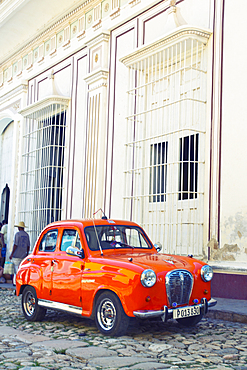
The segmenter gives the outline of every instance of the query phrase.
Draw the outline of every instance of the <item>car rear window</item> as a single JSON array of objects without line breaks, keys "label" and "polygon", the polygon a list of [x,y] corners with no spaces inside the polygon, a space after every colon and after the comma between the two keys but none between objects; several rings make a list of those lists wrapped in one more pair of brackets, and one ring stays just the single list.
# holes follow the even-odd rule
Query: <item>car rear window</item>
[{"label": "car rear window", "polygon": [[58,231],[59,230],[55,229],[47,232],[43,237],[41,242],[39,246],[39,251],[50,252],[51,252],[55,251],[56,247],[56,246]]}]

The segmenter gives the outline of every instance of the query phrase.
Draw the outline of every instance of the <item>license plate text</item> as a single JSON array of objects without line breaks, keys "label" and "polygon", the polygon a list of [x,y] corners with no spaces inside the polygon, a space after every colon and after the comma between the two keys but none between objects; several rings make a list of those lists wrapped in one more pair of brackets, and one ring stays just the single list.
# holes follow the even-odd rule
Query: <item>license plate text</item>
[{"label": "license plate text", "polygon": [[186,307],[175,309],[174,308],[173,315],[173,319],[177,319],[194,316],[199,315],[200,315],[200,306],[192,306],[190,307]]}]

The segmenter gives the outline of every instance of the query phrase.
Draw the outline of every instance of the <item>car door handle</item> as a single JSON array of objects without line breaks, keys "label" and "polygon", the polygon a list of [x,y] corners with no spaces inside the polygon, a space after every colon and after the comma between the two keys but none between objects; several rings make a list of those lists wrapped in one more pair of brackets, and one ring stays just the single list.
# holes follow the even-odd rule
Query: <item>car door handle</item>
[{"label": "car door handle", "polygon": [[58,260],[55,259],[51,261],[52,266],[54,264],[58,264]]}]

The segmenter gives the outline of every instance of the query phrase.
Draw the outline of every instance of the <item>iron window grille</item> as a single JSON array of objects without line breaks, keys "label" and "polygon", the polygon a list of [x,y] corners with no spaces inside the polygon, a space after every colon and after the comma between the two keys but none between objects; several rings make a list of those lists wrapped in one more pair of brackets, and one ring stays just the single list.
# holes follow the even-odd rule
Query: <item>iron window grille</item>
[{"label": "iron window grille", "polygon": [[61,219],[64,170],[65,141],[66,129],[66,120],[68,100],[53,99],[52,101],[48,99],[47,103],[42,105],[35,110],[35,107],[28,107],[23,113],[25,120],[23,139],[22,168],[21,179],[20,202],[20,207],[19,218],[25,221],[28,226],[28,232],[30,236],[31,247],[33,246],[39,234],[46,225],[50,223]]},{"label": "iron window grille", "polygon": [[129,74],[128,83],[128,110],[126,119],[125,170],[123,213],[124,217],[135,221],[142,225],[148,233],[153,242],[159,242],[163,247],[163,252],[180,254],[184,255],[191,253],[199,257],[203,254],[204,202],[204,181],[206,120],[207,42],[209,34],[185,28],[158,42],[145,46],[120,60],[128,67]]},{"label": "iron window grille", "polygon": [[164,202],[165,198],[167,178],[167,158],[168,142],[161,142],[163,143],[151,144],[150,149],[150,184],[149,191],[150,195],[149,202]]}]

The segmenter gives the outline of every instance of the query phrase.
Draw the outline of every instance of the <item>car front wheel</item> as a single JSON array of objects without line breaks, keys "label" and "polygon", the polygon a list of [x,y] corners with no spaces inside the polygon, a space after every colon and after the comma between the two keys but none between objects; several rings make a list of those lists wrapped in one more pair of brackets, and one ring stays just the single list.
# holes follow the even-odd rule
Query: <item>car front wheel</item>
[{"label": "car front wheel", "polygon": [[46,313],[46,309],[42,307],[38,306],[38,301],[35,289],[31,286],[26,286],[22,294],[22,310],[25,317],[28,321],[41,321],[44,317]]},{"label": "car front wheel", "polygon": [[95,321],[98,328],[104,335],[113,335],[117,336],[122,335],[126,332],[129,324],[129,317],[125,313],[122,306],[121,302],[115,294],[111,292],[105,292],[100,295],[97,300],[96,304],[95,317]]}]

